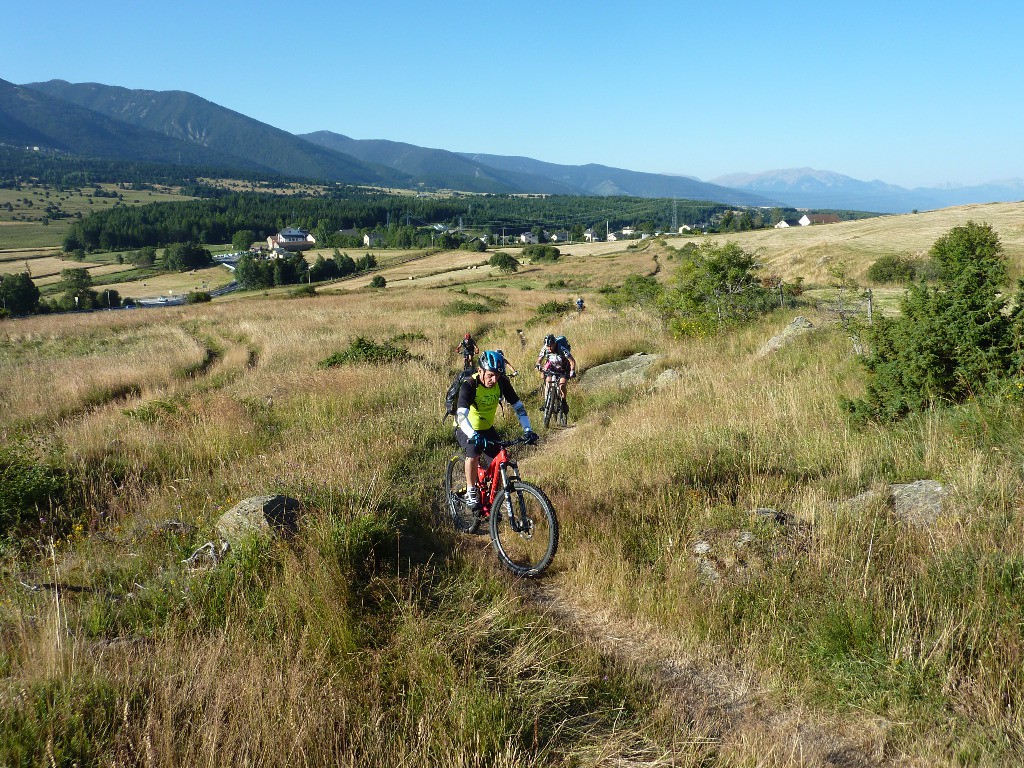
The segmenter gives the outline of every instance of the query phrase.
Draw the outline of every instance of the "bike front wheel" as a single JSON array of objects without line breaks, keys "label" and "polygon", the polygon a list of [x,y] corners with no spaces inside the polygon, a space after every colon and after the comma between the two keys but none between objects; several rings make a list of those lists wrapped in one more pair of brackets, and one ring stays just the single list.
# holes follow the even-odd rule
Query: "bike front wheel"
[{"label": "bike front wheel", "polygon": [[544,429],[548,428],[557,406],[558,399],[557,386],[555,383],[549,383],[545,399],[543,422]]},{"label": "bike front wheel", "polygon": [[538,576],[550,565],[557,551],[559,534],[559,526],[555,510],[543,491],[528,482],[515,481],[513,487],[503,489],[496,499],[490,517],[490,531],[495,550],[502,563],[515,574],[530,578]]},{"label": "bike front wheel", "polygon": [[466,490],[465,483],[465,468],[464,459],[458,454],[450,459],[447,465],[444,481],[444,491],[446,511],[455,529],[464,533],[475,533],[479,527],[481,518],[478,510],[474,509],[466,504],[463,497]]}]

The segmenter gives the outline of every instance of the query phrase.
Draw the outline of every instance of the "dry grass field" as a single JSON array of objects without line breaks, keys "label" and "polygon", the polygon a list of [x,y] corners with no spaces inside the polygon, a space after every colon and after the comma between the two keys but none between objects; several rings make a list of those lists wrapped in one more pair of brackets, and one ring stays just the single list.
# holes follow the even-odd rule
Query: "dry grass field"
[{"label": "dry grass field", "polygon": [[[203,305],[6,320],[0,324],[0,465],[6,481],[51,490],[29,525],[0,546],[0,764],[544,766],[990,766],[1019,764],[1024,756],[1024,440],[1019,431],[1024,403],[1013,391],[890,424],[855,427],[841,401],[864,392],[864,374],[845,329],[809,304],[779,311],[743,328],[700,338],[673,338],[656,315],[640,308],[610,309],[596,290],[635,274],[673,277],[672,239],[631,248],[568,249],[562,259],[507,275],[474,266],[487,255],[452,252],[382,263],[387,288],[363,291],[367,277],[321,287],[315,297],[289,298],[287,289],[245,294]],[[522,583],[500,571],[484,537],[459,536],[435,519],[441,469],[454,444],[440,405],[466,329],[486,348],[502,348],[523,374],[514,383],[536,420],[539,398],[530,364],[547,331],[567,334],[584,376],[570,385],[570,428],[545,431],[541,445],[520,457],[522,474],[547,490],[563,523],[559,553],[541,584]],[[982,207],[843,225],[746,235],[775,271],[821,268],[818,247],[864,270],[878,252],[926,252],[928,216],[939,234],[969,218],[996,226],[1019,270],[1021,207]],[[240,543],[220,562],[191,567],[183,561],[216,535],[217,516],[241,498],[274,492],[295,496],[306,506],[298,534],[290,540]],[[850,502],[861,493],[920,479],[939,480],[949,492],[929,527],[901,520],[880,496]],[[584,388],[589,370],[639,351],[661,355],[645,379],[620,387]],[[399,346],[409,357],[383,364],[320,365],[359,338]],[[814,331],[766,358],[757,350],[799,313],[813,321]],[[542,317],[537,308],[583,293],[587,311]],[[519,429],[507,407],[500,425],[512,435]]]},{"label": "dry grass field", "polygon": [[[745,249],[757,252],[765,268],[787,279],[802,276],[808,284],[827,284],[829,276],[829,268],[839,263],[846,263],[852,277],[862,280],[868,267],[882,255],[893,254],[923,256],[939,237],[953,227],[970,221],[989,223],[999,235],[1008,256],[1019,272],[1024,261],[1024,203],[994,203],[983,205],[970,205],[899,216],[887,216],[835,224],[765,230],[712,236],[736,242]],[[690,241],[700,242],[702,237],[670,238],[673,244]]]}]

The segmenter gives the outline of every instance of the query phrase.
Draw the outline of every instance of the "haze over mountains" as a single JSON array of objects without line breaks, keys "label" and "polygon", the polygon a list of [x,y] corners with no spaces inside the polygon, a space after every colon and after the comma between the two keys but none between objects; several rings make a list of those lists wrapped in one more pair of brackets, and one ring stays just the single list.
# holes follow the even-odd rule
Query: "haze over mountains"
[{"label": "haze over mountains", "polygon": [[681,175],[645,173],[593,164],[578,166],[554,164],[526,158],[426,148],[387,140],[359,140],[327,130],[297,136],[187,92],[136,90],[93,83],[72,83],[56,80],[19,86],[0,79],[0,142],[20,146],[37,146],[85,156],[274,173],[289,177],[414,189],[451,189],[469,192],[613,195],[711,200],[737,205],[904,212],[973,203],[1024,199],[1024,181],[1015,179],[971,187],[905,189],[876,180],[865,182],[835,173],[805,168],[723,176],[708,182]]}]

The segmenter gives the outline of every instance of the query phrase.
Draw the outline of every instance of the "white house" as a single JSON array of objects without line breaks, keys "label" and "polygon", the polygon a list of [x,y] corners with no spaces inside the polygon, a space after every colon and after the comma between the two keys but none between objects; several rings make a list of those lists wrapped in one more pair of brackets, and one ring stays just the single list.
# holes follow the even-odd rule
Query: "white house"
[{"label": "white house", "polygon": [[631,237],[635,235],[636,231],[634,227],[630,226],[622,227],[621,235],[625,237]]},{"label": "white house", "polygon": [[380,245],[383,241],[382,235],[375,233],[368,233],[363,236],[363,243],[365,247],[375,247]]},{"label": "white house", "polygon": [[679,226],[678,230],[678,234],[683,234],[687,232],[692,232],[692,227],[686,224]]},{"label": "white house", "polygon": [[312,234],[304,230],[289,227],[282,230],[276,235],[268,236],[267,241],[268,249],[272,251],[278,249],[289,251],[302,251],[310,249],[314,246],[316,241]]},{"label": "white house", "polygon": [[601,239],[597,232],[591,229],[587,229],[584,233],[584,240],[587,242],[599,242]]},{"label": "white house", "polygon": [[547,233],[547,237],[550,242],[568,242],[570,238],[569,232],[563,230],[562,231],[558,231]]},{"label": "white house", "polygon": [[528,244],[534,244],[538,243],[537,237],[532,231],[528,231],[521,234],[519,239],[521,243]]}]

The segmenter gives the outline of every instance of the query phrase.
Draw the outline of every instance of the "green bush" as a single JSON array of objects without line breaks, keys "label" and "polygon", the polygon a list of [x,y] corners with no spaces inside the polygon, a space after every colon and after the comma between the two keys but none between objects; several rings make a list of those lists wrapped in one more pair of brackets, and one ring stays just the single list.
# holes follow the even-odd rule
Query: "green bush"
[{"label": "green bush", "polygon": [[1002,292],[1006,282],[1006,263],[998,237],[990,226],[971,223],[951,230],[933,245],[930,253],[939,270],[939,287],[911,286],[901,303],[901,315],[898,319],[882,318],[870,330],[871,354],[863,361],[869,373],[866,398],[848,404],[850,411],[859,417],[890,419],[926,409],[934,403],[953,403],[962,401],[1011,374],[1011,366],[1023,362],[1012,350],[1020,349],[1024,319],[1018,298],[1018,309],[1010,316],[1005,311],[1007,302]]},{"label": "green bush", "polygon": [[375,275],[371,280],[369,284],[371,288],[377,288],[375,289],[385,288],[387,284],[386,278],[381,275]]},{"label": "green bush", "polygon": [[907,284],[919,279],[922,264],[920,260],[903,255],[894,254],[890,255],[884,255],[875,261],[867,270],[866,277],[874,283],[884,283]]},{"label": "green bush", "polygon": [[635,274],[627,277],[622,286],[618,287],[608,286],[599,291],[604,297],[604,302],[612,308],[617,309],[629,306],[655,306],[663,292],[662,286],[655,277]]},{"label": "green bush", "polygon": [[5,537],[40,520],[45,520],[52,510],[65,500],[67,485],[67,477],[63,470],[38,461],[23,448],[16,444],[0,447],[0,537]]},{"label": "green bush", "polygon": [[379,344],[360,336],[351,342],[348,349],[331,355],[318,363],[320,368],[327,368],[339,365],[357,363],[386,364],[410,360],[411,356],[408,351],[389,342]]},{"label": "green bush", "polygon": [[212,298],[210,293],[203,291],[194,291],[186,294],[185,299],[186,304],[194,304],[210,302]]},{"label": "green bush", "polygon": [[524,247],[521,252],[521,255],[532,263],[553,262],[557,261],[560,257],[560,252],[558,248],[554,246],[542,244],[532,244]]},{"label": "green bush", "polygon": [[670,328],[678,335],[698,335],[712,332],[726,326],[745,322],[772,309],[775,305],[775,295],[763,285],[756,275],[755,255],[730,242],[719,245],[708,241],[697,248],[684,248],[677,253],[680,263],[661,303],[664,318]]},{"label": "green bush", "polygon": [[519,267],[519,261],[514,257],[508,253],[499,251],[493,254],[489,260],[489,264],[504,273],[513,273],[518,271]]},{"label": "green bush", "polygon": [[574,311],[575,307],[572,301],[566,301],[550,300],[539,305],[536,310],[536,314],[541,318],[547,318]]}]

